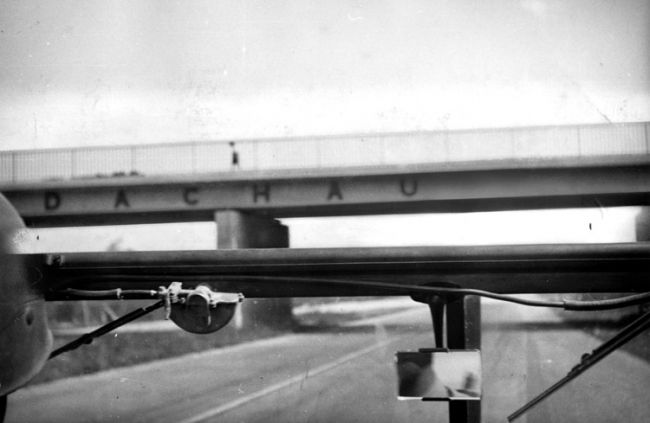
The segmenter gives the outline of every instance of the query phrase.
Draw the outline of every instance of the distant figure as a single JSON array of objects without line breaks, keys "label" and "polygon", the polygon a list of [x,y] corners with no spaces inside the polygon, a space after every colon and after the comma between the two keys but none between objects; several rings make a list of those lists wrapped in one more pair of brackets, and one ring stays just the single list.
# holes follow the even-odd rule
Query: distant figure
[{"label": "distant figure", "polygon": [[229,144],[232,150],[231,159],[231,170],[240,169],[239,160],[239,155],[235,147],[235,143],[231,141]]}]

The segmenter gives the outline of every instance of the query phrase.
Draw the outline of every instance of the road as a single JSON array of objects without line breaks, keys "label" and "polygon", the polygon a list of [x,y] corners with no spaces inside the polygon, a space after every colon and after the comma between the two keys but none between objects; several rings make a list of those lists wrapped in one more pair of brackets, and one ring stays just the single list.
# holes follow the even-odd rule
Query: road
[{"label": "road", "polygon": [[[35,386],[15,393],[10,397],[7,422],[184,422],[387,422],[402,421],[417,422],[448,421],[447,404],[395,400],[396,384],[393,358],[396,351],[432,345],[427,307],[419,306],[412,310],[374,319],[336,331],[294,334],[207,352]],[[592,350],[600,341],[584,332],[563,325],[556,312],[494,302],[483,302],[483,422],[506,422],[506,416],[561,377],[576,364],[582,354]],[[650,384],[650,365],[624,352],[616,352],[517,421],[524,422],[609,422],[613,421],[646,422],[650,417],[647,389]]]}]

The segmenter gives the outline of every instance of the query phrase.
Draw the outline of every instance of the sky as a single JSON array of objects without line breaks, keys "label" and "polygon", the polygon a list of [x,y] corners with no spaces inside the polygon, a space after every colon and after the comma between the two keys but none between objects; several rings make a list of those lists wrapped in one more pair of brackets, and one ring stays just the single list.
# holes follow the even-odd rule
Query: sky
[{"label": "sky", "polygon": [[[408,1],[228,0],[183,2],[170,0],[108,1],[0,0],[0,149],[6,150],[333,134],[564,124],[650,121],[650,3],[645,0],[424,0]],[[292,246],[392,245],[513,242],[629,240],[634,210],[588,210],[562,212],[382,217],[290,220]],[[152,228],[91,228],[81,231],[91,248],[150,249],[145,240],[156,248],[214,248],[215,225],[206,223],[155,228],[158,237],[136,235]],[[22,234],[25,248],[35,250],[79,248],[79,240],[53,230]]]},{"label": "sky", "polygon": [[342,0],[330,3],[316,0],[230,0],[182,2],[169,0],[109,1],[0,0],[0,149],[18,149],[347,133],[650,120],[650,4],[645,0],[452,0],[380,1]]}]

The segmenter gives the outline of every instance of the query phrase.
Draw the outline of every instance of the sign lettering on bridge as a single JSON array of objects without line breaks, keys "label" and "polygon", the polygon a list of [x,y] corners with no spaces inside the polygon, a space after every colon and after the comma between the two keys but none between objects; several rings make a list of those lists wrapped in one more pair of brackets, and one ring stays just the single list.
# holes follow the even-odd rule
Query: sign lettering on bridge
[{"label": "sign lettering on bridge", "polygon": [[422,167],[416,172],[406,172],[400,167],[379,168],[363,173],[341,170],[317,173],[305,171],[302,175],[295,171],[271,172],[267,175],[240,173],[188,178],[149,178],[143,177],[53,182],[24,186],[16,185],[4,188],[3,192],[27,222],[37,226],[170,222],[177,221],[212,220],[217,210],[241,210],[278,217],[427,212],[448,212],[570,207],[641,205],[650,205],[650,161],[643,157],[631,162],[570,166],[565,163],[552,163],[536,167],[486,167],[444,168]]}]

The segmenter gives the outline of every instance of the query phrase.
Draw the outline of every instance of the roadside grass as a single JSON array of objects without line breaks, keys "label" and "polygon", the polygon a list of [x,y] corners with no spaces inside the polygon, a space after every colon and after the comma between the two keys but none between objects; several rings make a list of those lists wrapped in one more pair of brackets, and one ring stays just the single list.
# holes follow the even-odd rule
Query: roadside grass
[{"label": "roadside grass", "polygon": [[[219,348],[244,342],[276,336],[288,332],[284,330],[261,326],[253,328],[237,330],[233,327],[228,326],[213,334],[199,335],[185,332],[179,329],[165,332],[117,333],[110,333],[93,341],[91,345],[85,345],[76,350],[65,353],[47,362],[44,368],[29,384],[33,385],[59,379],[93,373],[112,368],[132,365],[210,349]],[[54,341],[56,347],[75,339],[75,336],[56,336]]]}]

